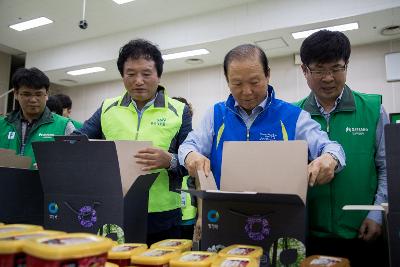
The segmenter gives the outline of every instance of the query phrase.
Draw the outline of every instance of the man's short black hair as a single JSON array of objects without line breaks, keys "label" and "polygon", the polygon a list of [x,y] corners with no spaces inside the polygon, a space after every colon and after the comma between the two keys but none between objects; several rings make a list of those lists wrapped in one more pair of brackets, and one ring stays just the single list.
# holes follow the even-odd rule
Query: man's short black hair
[{"label": "man's short black hair", "polygon": [[161,77],[163,71],[163,67],[164,61],[161,53],[157,46],[150,42],[146,40],[142,39],[136,39],[129,42],[122,47],[119,52],[119,56],[117,62],[118,69],[122,77],[123,75],[123,70],[125,62],[129,59],[144,59],[154,61],[157,72],[158,77]]},{"label": "man's short black hair", "polygon": [[71,98],[67,95],[63,94],[57,94],[53,96],[56,97],[60,102],[63,109],[65,108],[70,109],[72,108],[72,102]]},{"label": "man's short black hair", "polygon": [[62,116],[63,112],[63,108],[60,100],[55,96],[50,96],[47,101],[46,104],[46,105],[50,110],[50,111],[55,113],[61,116]]},{"label": "man's short black hair", "polygon": [[252,44],[244,44],[236,47],[229,51],[225,56],[223,65],[225,78],[228,82],[228,67],[230,63],[234,60],[246,59],[250,56],[254,56],[258,55],[259,57],[260,63],[262,64],[264,72],[266,77],[269,76],[269,71],[268,60],[266,55],[262,48]]},{"label": "man's short black hair", "polygon": [[14,90],[18,91],[20,88],[24,86],[33,89],[40,89],[45,88],[47,92],[48,91],[50,84],[49,78],[41,71],[34,67],[29,69],[25,68],[20,68],[16,70],[12,77],[12,85],[14,89]]},{"label": "man's short black hair", "polygon": [[315,63],[326,63],[335,62],[343,59],[347,65],[351,52],[350,42],[346,35],[341,32],[335,31],[321,30],[314,33],[305,39],[301,45],[300,54],[303,64],[308,65]]}]

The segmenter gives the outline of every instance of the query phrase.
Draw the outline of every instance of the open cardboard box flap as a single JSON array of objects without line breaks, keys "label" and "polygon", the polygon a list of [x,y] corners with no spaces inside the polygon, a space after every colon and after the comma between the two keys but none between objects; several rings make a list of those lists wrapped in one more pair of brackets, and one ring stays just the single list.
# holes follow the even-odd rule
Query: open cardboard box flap
[{"label": "open cardboard box flap", "polygon": [[30,157],[17,155],[16,154],[14,150],[4,149],[0,149],[0,166],[3,167],[7,167],[24,169],[28,169],[31,167],[32,161]]},{"label": "open cardboard box flap", "polygon": [[306,141],[285,141],[267,142],[259,141],[253,142],[239,141],[237,142],[225,142],[224,146],[221,176],[221,191],[217,191],[217,186],[214,178],[211,173],[207,178],[201,171],[198,175],[201,190],[224,193],[224,191],[240,193],[252,192],[263,193],[291,195],[298,195],[305,204],[308,185],[307,180],[307,171],[308,149]]}]

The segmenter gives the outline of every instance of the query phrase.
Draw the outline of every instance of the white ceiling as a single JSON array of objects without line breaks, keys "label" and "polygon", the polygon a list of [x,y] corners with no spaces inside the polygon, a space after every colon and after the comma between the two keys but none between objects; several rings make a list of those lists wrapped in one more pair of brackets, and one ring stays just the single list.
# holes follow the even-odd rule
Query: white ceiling
[{"label": "white ceiling", "polygon": [[[130,39],[145,38],[158,44],[163,53],[178,52],[190,49],[205,48],[212,52],[208,55],[199,56],[204,62],[199,65],[188,65],[184,59],[167,61],[164,70],[168,72],[221,64],[224,56],[234,46],[244,43],[256,43],[264,48],[269,57],[282,56],[298,52],[302,40],[294,40],[291,35],[292,32],[358,21],[361,29],[347,33],[353,45],[358,45],[400,38],[400,35],[384,36],[380,34],[381,29],[390,25],[400,25],[400,0],[279,0],[139,0],[123,5],[118,5],[110,0],[87,0],[86,16],[89,26],[86,30],[79,29],[78,23],[82,18],[82,10],[83,0],[0,0],[0,51],[12,54],[26,53],[26,67],[35,66],[45,71],[53,83],[68,86],[73,86],[118,79],[119,75],[115,64],[119,48]],[[7,27],[12,24],[42,16],[50,18],[54,23],[27,31],[17,32]],[[91,66],[100,66],[107,68],[105,72],[79,76],[68,76],[65,71]]]}]

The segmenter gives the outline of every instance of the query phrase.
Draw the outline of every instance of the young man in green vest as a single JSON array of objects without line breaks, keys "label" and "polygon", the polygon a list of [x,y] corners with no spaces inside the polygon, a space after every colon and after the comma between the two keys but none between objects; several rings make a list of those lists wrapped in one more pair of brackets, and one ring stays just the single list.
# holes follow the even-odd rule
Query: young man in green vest
[{"label": "young man in green vest", "polygon": [[20,106],[20,110],[15,110],[6,116],[0,119],[0,148],[3,148],[15,150],[18,155],[24,155],[32,158],[32,167],[36,166],[35,157],[32,148],[32,143],[38,141],[51,141],[54,135],[67,135],[73,132],[75,129],[69,119],[63,117],[53,113],[46,107],[50,82],[48,78],[43,72],[36,68],[27,69],[25,68],[19,68],[14,74],[12,78],[12,83],[14,90],[14,96]]},{"label": "young man in green vest", "polygon": [[388,118],[381,104],[381,96],[377,95],[360,93],[352,90],[345,84],[351,49],[349,39],[342,33],[323,30],[313,34],[304,40],[300,52],[302,63],[301,67],[311,92],[308,97],[298,102],[299,106],[310,113],[313,119],[317,121],[328,135],[331,140],[335,140],[343,146],[346,154],[346,168],[341,172],[336,174],[330,183],[310,188],[308,192],[308,203],[310,235],[307,251],[309,255],[322,254],[349,258],[352,266],[385,266],[385,256],[382,251],[383,244],[379,243],[382,232],[382,216],[380,212],[354,211],[343,211],[342,206],[347,205],[367,205],[380,204],[387,201],[387,190],[383,125],[388,124]]},{"label": "young man in green vest", "polygon": [[80,132],[91,138],[114,140],[133,140],[152,141],[153,147],[139,151],[135,156],[138,163],[143,165],[143,170],[160,170],[159,175],[149,191],[148,220],[148,228],[147,243],[150,244],[163,239],[180,237],[181,209],[181,202],[180,195],[177,190],[181,188],[182,179],[187,173],[184,167],[178,164],[177,155],[179,146],[185,139],[192,128],[192,122],[188,106],[169,97],[164,87],[159,84],[163,69],[163,61],[161,53],[155,45],[143,39],[137,39],[129,42],[120,49],[117,65],[125,87],[122,95],[114,98],[106,99],[90,119],[85,122]]}]

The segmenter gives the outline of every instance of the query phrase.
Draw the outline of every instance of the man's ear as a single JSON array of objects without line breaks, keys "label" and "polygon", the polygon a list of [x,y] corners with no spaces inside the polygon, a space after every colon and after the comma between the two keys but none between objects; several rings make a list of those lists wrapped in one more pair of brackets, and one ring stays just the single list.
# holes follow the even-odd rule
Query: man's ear
[{"label": "man's ear", "polygon": [[301,64],[301,68],[304,76],[306,76],[307,70],[307,68],[305,64]]},{"label": "man's ear", "polygon": [[14,99],[18,101],[18,92],[15,88],[14,91]]}]

